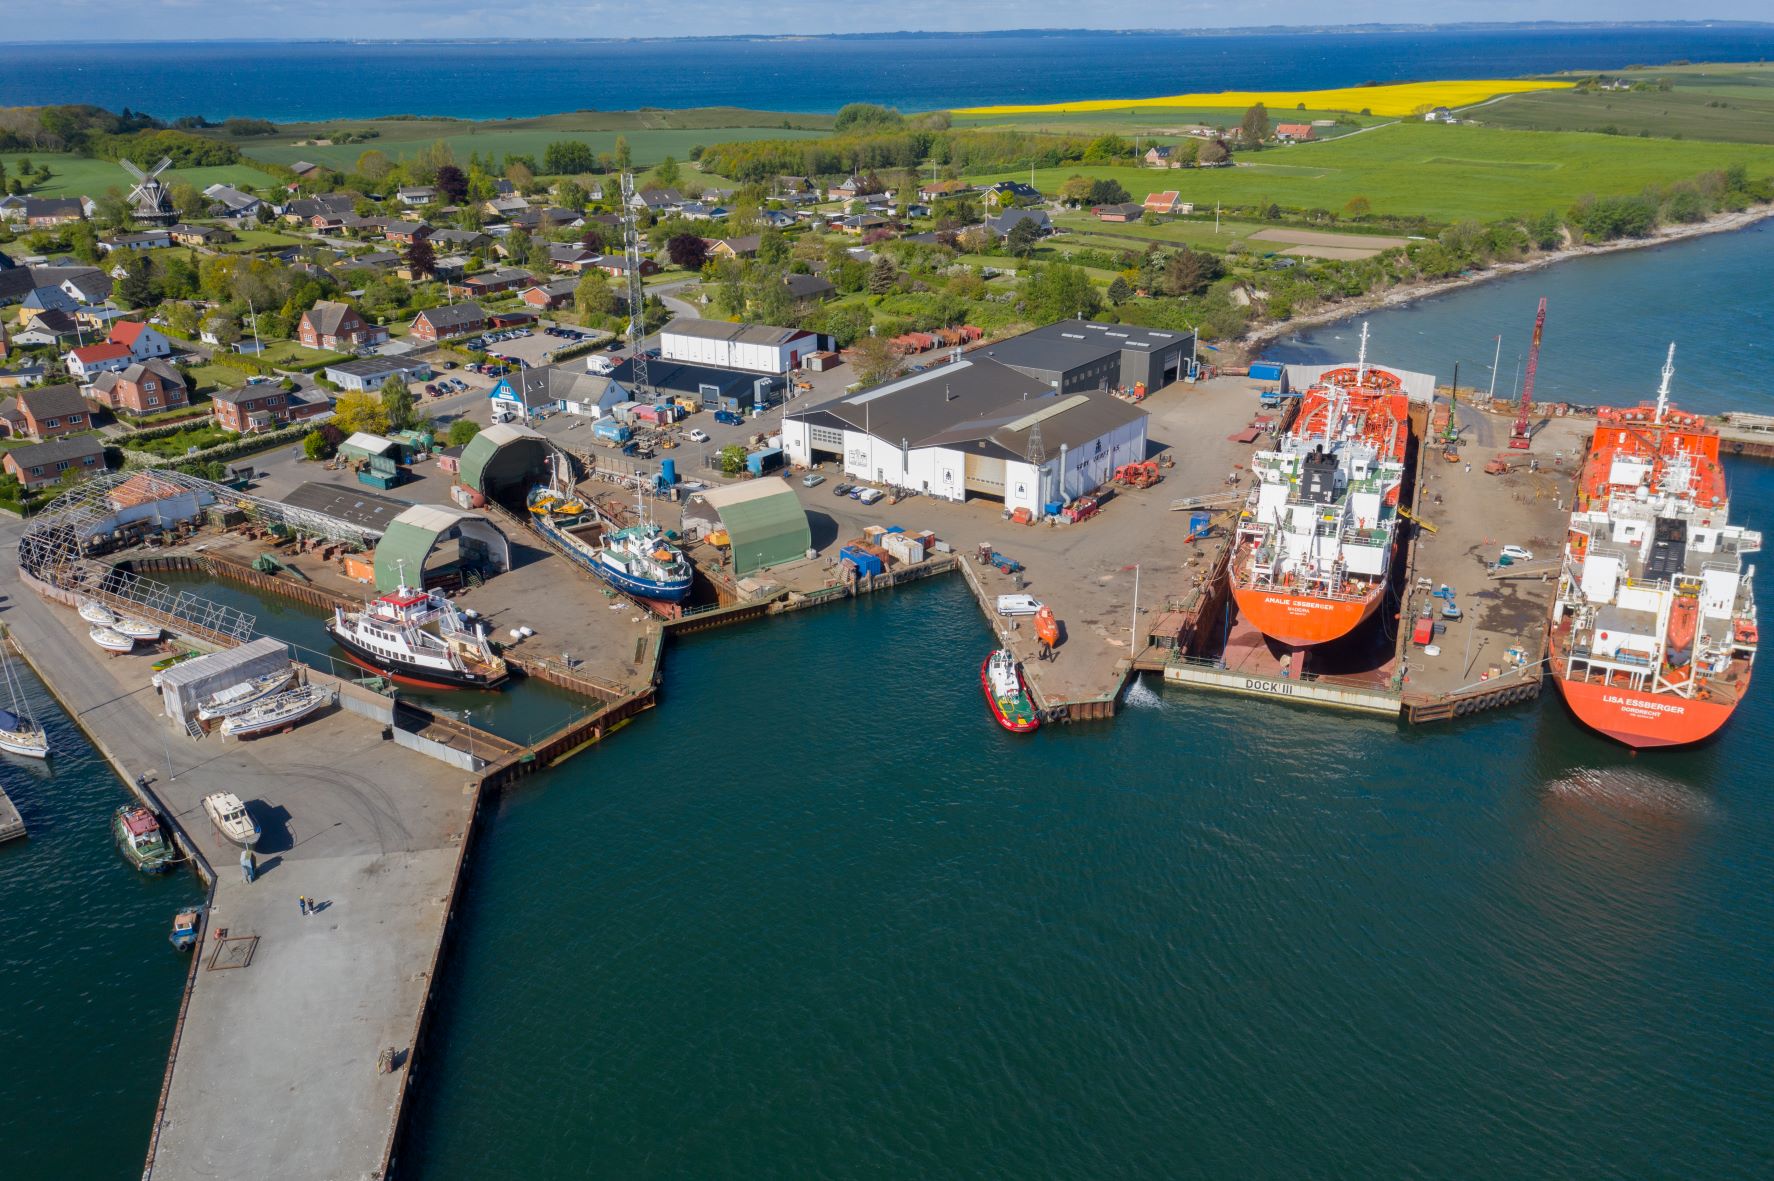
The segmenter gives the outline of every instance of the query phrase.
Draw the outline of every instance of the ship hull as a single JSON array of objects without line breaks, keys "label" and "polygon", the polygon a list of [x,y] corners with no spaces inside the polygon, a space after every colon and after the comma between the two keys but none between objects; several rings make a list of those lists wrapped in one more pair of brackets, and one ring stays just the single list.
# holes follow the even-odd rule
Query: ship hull
[{"label": "ship hull", "polygon": [[[1030,710],[1025,716],[1020,710],[1013,714],[993,690],[989,675],[990,655],[981,665],[980,675],[982,690],[995,721],[1004,729],[1013,733],[1029,733],[1039,728],[1039,721]],[[1021,704],[1026,705],[1026,687],[1023,687],[1024,699]],[[1019,670],[1018,679],[1021,688],[1021,675]]]},{"label": "ship hull", "polygon": [[577,565],[607,582],[618,590],[635,597],[678,604],[688,597],[694,581],[690,578],[667,583],[635,578],[613,568],[602,561],[595,550],[569,535],[545,516],[537,515],[531,519],[538,531],[555,544],[559,552]]},{"label": "ship hull", "polygon": [[1640,749],[1688,745],[1708,739],[1722,727],[1735,709],[1735,704],[1693,699],[1669,693],[1654,694],[1601,684],[1555,677],[1563,698],[1577,719],[1589,728],[1630,747]]},{"label": "ship hull", "polygon": [[327,630],[334,643],[344,650],[353,663],[400,683],[433,688],[489,690],[498,688],[506,678],[505,673],[494,677],[452,670],[434,669],[389,661],[371,652],[337,630],[329,622]]},{"label": "ship hull", "polygon": [[1242,617],[1271,639],[1293,648],[1309,647],[1338,639],[1354,631],[1376,612],[1383,596],[1384,585],[1376,583],[1371,592],[1361,600],[1336,600],[1251,587],[1233,587],[1233,594]]}]

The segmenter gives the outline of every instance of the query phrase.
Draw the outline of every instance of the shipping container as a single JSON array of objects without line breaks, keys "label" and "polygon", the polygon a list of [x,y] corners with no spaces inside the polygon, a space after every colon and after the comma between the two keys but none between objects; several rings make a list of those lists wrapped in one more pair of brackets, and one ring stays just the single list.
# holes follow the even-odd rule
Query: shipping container
[{"label": "shipping container", "polygon": [[1283,374],[1283,366],[1280,362],[1260,361],[1253,361],[1249,367],[1248,375],[1252,380],[1267,381],[1279,381]]},{"label": "shipping container", "polygon": [[593,427],[593,437],[616,443],[626,443],[631,437],[631,431],[627,426],[613,418],[605,418],[597,421]]},{"label": "shipping container", "polygon": [[783,454],[780,446],[750,453],[747,457],[747,468],[754,475],[762,475],[783,465]]},{"label": "shipping container", "polygon": [[902,564],[911,564],[922,562],[926,556],[924,547],[915,539],[905,533],[890,533],[883,538],[883,547]]},{"label": "shipping container", "polygon": [[855,568],[859,576],[875,576],[885,572],[885,563],[877,556],[858,547],[846,546],[839,551],[840,560],[850,562]]},{"label": "shipping container", "polygon": [[363,554],[345,554],[343,564],[345,576],[359,583],[372,583],[375,577],[374,570],[374,553],[373,551]]}]

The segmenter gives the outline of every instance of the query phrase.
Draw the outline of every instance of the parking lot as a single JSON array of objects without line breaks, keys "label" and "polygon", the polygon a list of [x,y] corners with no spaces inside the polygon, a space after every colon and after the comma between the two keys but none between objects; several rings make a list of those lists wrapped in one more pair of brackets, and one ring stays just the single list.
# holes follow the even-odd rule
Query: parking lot
[{"label": "parking lot", "polygon": [[[552,365],[554,351],[582,344],[583,340],[606,341],[613,339],[609,332],[580,329],[574,326],[558,325],[555,321],[544,319],[533,326],[504,330],[487,334],[469,341],[470,347],[477,347],[492,355],[521,361],[525,367]],[[565,337],[550,335],[546,330],[550,328],[561,328],[583,336]],[[574,358],[571,363],[579,363],[580,358]],[[473,340],[480,340],[480,345],[474,345]]]}]

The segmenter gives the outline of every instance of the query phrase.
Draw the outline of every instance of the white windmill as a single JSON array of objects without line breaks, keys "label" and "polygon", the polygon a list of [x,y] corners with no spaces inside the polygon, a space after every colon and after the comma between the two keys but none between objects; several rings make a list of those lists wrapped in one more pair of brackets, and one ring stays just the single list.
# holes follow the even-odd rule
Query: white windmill
[{"label": "white windmill", "polygon": [[168,225],[177,221],[177,213],[173,206],[168,187],[158,177],[173,164],[170,157],[164,157],[146,173],[127,158],[119,163],[137,181],[128,196],[134,219],[149,224]]}]

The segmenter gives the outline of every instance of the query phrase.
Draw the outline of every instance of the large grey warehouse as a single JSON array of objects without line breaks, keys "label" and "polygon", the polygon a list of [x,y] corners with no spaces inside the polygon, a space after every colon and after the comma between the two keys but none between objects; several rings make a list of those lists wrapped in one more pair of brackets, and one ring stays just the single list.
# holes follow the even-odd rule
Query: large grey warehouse
[{"label": "large grey warehouse", "polygon": [[1133,387],[1141,383],[1148,392],[1172,383],[1187,375],[1196,355],[1196,337],[1193,331],[1172,331],[1068,319],[980,349],[982,354],[1049,385],[1059,394]]}]

